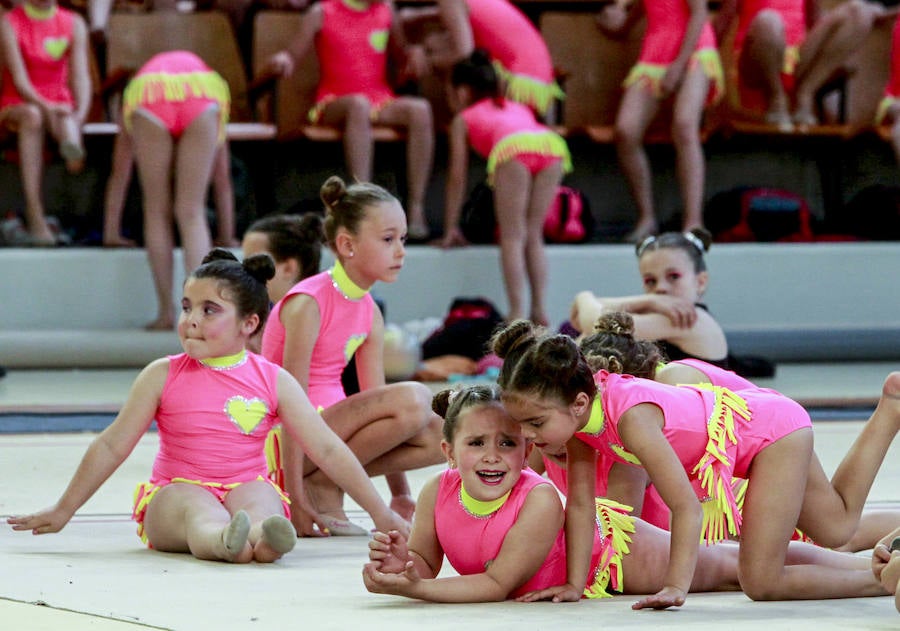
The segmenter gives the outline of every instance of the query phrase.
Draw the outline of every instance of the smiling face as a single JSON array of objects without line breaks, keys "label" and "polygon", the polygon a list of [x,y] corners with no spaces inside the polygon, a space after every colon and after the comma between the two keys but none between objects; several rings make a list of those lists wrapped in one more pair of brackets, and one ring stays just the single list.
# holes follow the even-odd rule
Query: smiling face
[{"label": "smiling face", "polygon": [[235,355],[244,349],[247,340],[256,328],[260,317],[254,313],[242,319],[238,317],[235,304],[220,292],[220,282],[211,278],[199,278],[189,277],[185,282],[183,290],[182,307],[178,323],[178,334],[185,353],[197,360]]},{"label": "smiling face", "polygon": [[696,273],[693,263],[687,253],[678,248],[667,247],[645,252],[639,260],[639,270],[643,280],[644,292],[650,294],[663,294],[687,300],[691,302],[697,302],[705,291],[708,276],[706,272]]},{"label": "smiling face", "polygon": [[373,204],[367,208],[365,217],[359,224],[355,235],[343,230],[338,239],[342,263],[348,275],[360,288],[369,289],[376,281],[391,282],[396,280],[403,266],[407,228],[406,216],[400,204],[395,201],[386,201]]},{"label": "smiling face", "polygon": [[533,442],[536,448],[545,453],[553,455],[565,453],[565,445],[585,423],[579,416],[583,411],[580,396],[573,405],[567,406],[561,403],[555,404],[531,395],[506,393],[503,397],[504,407],[512,418],[519,424],[523,436]]},{"label": "smiling face", "polygon": [[519,425],[504,410],[498,403],[471,407],[459,416],[452,445],[442,441],[442,447],[449,462],[459,470],[466,492],[478,501],[490,501],[502,497],[514,487],[527,463],[527,455],[530,448],[522,433]]}]

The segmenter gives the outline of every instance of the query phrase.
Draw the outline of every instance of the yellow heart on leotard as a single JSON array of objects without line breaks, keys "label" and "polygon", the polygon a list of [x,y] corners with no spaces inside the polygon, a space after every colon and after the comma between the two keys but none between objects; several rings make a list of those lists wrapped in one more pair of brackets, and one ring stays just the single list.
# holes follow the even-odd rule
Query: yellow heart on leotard
[{"label": "yellow heart on leotard", "polygon": [[52,59],[57,60],[61,59],[66,52],[69,46],[69,39],[66,37],[48,37],[43,40],[44,50],[49,54]]},{"label": "yellow heart on leotard", "polygon": [[225,408],[227,414],[234,424],[245,434],[250,434],[260,423],[267,414],[268,410],[266,403],[262,400],[257,398],[250,399],[240,396],[235,396],[228,399]]},{"label": "yellow heart on leotard", "polygon": [[385,30],[378,30],[370,33],[369,38],[369,43],[374,50],[379,53],[382,53],[386,50],[389,38],[389,31]]}]

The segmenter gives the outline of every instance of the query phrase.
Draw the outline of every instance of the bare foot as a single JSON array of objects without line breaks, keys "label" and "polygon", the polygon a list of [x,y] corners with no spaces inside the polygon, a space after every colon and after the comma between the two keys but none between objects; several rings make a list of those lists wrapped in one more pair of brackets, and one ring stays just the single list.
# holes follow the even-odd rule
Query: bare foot
[{"label": "bare foot", "polygon": [[71,174],[79,174],[84,170],[85,164],[85,151],[83,146],[78,143],[71,140],[64,140],[60,145],[60,153],[64,159],[66,170]]},{"label": "bare foot", "polygon": [[635,226],[631,232],[626,235],[623,239],[623,242],[637,244],[642,242],[648,237],[657,233],[658,227],[654,220],[650,220],[648,221],[641,221]]},{"label": "bare foot", "polygon": [[889,374],[884,381],[881,398],[873,415],[873,419],[879,411],[883,410],[889,419],[890,418],[896,431],[900,431],[900,371],[896,371]]},{"label": "bare foot", "polygon": [[248,514],[244,510],[240,510],[233,515],[230,522],[223,530],[221,536],[223,551],[222,558],[227,561],[235,561],[238,557],[246,548],[250,529],[250,519]]},{"label": "bare foot", "polygon": [[333,517],[343,521],[348,519],[343,509],[343,491],[318,469],[304,480],[304,488],[311,504],[320,515]]},{"label": "bare foot", "polygon": [[123,237],[116,235],[118,236],[104,237],[102,243],[104,247],[117,248],[133,248],[137,247],[136,241]]},{"label": "bare foot", "polygon": [[773,108],[768,111],[765,116],[765,122],[776,127],[779,132],[784,133],[792,133],[794,130],[794,124],[786,108]]}]

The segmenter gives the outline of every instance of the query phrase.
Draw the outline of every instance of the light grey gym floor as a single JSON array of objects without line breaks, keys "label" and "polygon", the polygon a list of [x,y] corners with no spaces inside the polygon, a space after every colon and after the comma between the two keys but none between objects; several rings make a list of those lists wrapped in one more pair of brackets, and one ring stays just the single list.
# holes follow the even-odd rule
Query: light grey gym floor
[{"label": "light grey gym floor", "polygon": [[[320,631],[327,629],[499,629],[694,628],[714,625],[737,629],[900,629],[900,617],[891,598],[798,602],[754,603],[742,594],[692,594],[683,608],[662,612],[632,612],[633,596],[573,604],[513,603],[438,605],[367,593],[359,576],[367,555],[366,538],[300,539],[297,548],[277,564],[235,566],[146,550],[137,538],[129,516],[134,485],[148,476],[156,446],[156,434],[147,434],[130,457],[61,533],[36,537],[0,526],[0,630],[157,628],[186,630],[299,629]],[[780,364],[776,378],[758,383],[778,389],[808,405],[835,407],[834,414],[815,414],[816,450],[828,472],[836,467],[878,395],[884,376],[899,365],[875,364]],[[60,495],[94,433],[28,433],[0,435],[0,512],[2,516],[35,510],[51,504]],[[0,413],[21,412],[114,411],[122,403],[137,370],[13,371],[0,382]],[[872,507],[900,505],[900,443],[895,442],[869,496]],[[414,492],[442,466],[409,473]],[[364,525],[372,525],[365,514],[348,500],[351,518]],[[376,485],[387,496],[384,480],[376,479]]]}]

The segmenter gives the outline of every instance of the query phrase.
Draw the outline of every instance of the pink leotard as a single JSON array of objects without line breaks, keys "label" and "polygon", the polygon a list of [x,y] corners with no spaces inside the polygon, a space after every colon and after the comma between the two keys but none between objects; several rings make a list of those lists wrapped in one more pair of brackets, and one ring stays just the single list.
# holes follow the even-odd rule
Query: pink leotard
[{"label": "pink leotard", "polygon": [[675,387],[644,379],[600,371],[595,376],[600,391],[588,424],[576,434],[582,441],[601,451],[607,451],[619,462],[641,465],[639,460],[625,448],[618,433],[618,422],[622,415],[632,407],[641,403],[652,403],[660,408],[664,417],[663,432],[685,469],[704,508],[704,536],[709,543],[740,533],[740,514],[731,487],[732,477],[748,478],[753,459],[762,449],[792,432],[812,426],[805,409],[794,401],[776,392],[763,389],[744,390],[737,394],[725,388],[711,385],[686,385]]},{"label": "pink leotard", "polygon": [[[482,573],[487,565],[497,557],[507,533],[514,525],[530,491],[537,486],[548,482],[527,467],[501,505],[489,507],[465,494],[458,469],[449,469],[441,474],[435,505],[434,524],[437,539],[448,561],[461,576]],[[591,565],[584,596],[591,598],[610,596],[610,591],[622,590],[621,558],[628,553],[629,532],[634,532],[633,519],[624,514],[627,508],[617,504],[598,500]],[[566,583],[566,554],[564,528],[560,530],[544,562],[533,576],[508,596],[513,598],[533,590],[537,590]]]},{"label": "pink leotard", "polygon": [[[678,56],[690,17],[690,8],[685,0],[643,0],[647,18],[647,26],[638,61],[630,71],[624,82],[625,87],[635,84],[645,85],[654,95],[659,94],[659,85],[668,67]],[[690,67],[700,64],[710,81],[706,103],[710,105],[718,101],[724,93],[724,75],[713,30],[710,24],[707,20],[704,25],[690,61]]]},{"label": "pink leotard", "polygon": [[[799,48],[806,35],[806,13],[804,0],[741,0],[737,27],[734,40],[734,63],[738,64],[740,56],[749,27],[759,11],[767,9],[775,11],[780,14],[784,28],[785,50],[781,76],[781,83],[789,94],[794,88],[794,73],[799,56]],[[738,78],[738,94],[741,106],[753,110],[762,111],[767,108],[767,98],[762,90],[745,85],[735,67],[734,75]]]},{"label": "pink leotard", "polygon": [[734,372],[704,361],[692,358],[688,358],[668,363],[685,365],[696,369],[703,373],[713,385],[723,387],[736,392],[749,389],[759,389],[756,385],[750,381]]},{"label": "pink leotard", "polygon": [[168,373],[155,417],[159,438],[159,450],[155,458],[150,481],[139,485],[135,495],[134,519],[139,523],[139,535],[143,536],[142,520],[147,506],[160,488],[173,482],[198,484],[222,500],[231,489],[243,483],[267,478],[267,467],[264,445],[268,432],[278,421],[277,379],[280,367],[255,354],[246,352],[219,367],[213,362],[203,363],[184,354],[170,356]]},{"label": "pink leotard", "polygon": [[314,299],[318,307],[320,318],[320,327],[310,359],[307,394],[315,407],[327,408],[346,397],[341,381],[341,373],[356,351],[369,335],[372,326],[375,304],[371,295],[353,284],[338,261],[333,268],[299,282],[274,306],[265,326],[262,342],[262,355],[278,365],[283,365],[285,334],[285,328],[280,319],[280,311],[285,303],[297,294],[305,294]]},{"label": "pink leotard", "polygon": [[350,0],[324,0],[321,4],[323,15],[322,26],[315,38],[315,46],[320,66],[320,79],[315,98],[316,104],[310,114],[311,122],[318,122],[325,105],[336,98],[352,94],[363,94],[376,111],[395,96],[387,80],[387,50],[392,19],[390,5],[382,2],[374,2],[367,7],[363,5],[353,5]]},{"label": "pink leotard", "polygon": [[[75,105],[69,86],[69,63],[72,50],[74,13],[56,5],[45,11],[23,3],[2,15],[14,31],[26,72],[33,87],[43,98],[53,103]],[[0,109],[24,102],[16,89],[9,69],[4,66],[0,90]]]},{"label": "pink leotard", "polygon": [[876,117],[876,125],[882,124],[889,108],[896,103],[900,95],[900,20],[896,20],[892,32],[892,40],[890,58],[890,74],[888,82],[885,88],[884,95],[879,105]]},{"label": "pink leotard", "polygon": [[133,113],[138,109],[153,115],[177,140],[198,116],[212,106],[217,106],[219,111],[219,141],[224,142],[230,107],[230,94],[227,82],[217,73],[211,69],[196,55],[187,51],[171,51],[158,54],[150,58],[135,75],[126,88],[123,95],[123,118],[126,128],[130,130]]},{"label": "pink leotard", "polygon": [[465,0],[468,8],[470,24],[475,47],[488,50],[500,74],[507,82],[507,97],[530,106],[541,114],[545,113],[553,101],[563,97],[562,91],[556,83],[551,55],[540,33],[521,11],[506,0]]},{"label": "pink leotard", "polygon": [[492,183],[493,175],[497,166],[520,155],[543,156],[550,160],[547,164],[562,160],[564,173],[571,171],[571,158],[565,139],[537,121],[532,110],[526,106],[510,100],[485,98],[466,108],[460,114],[466,126],[468,140],[474,151],[487,160],[488,183]]}]

